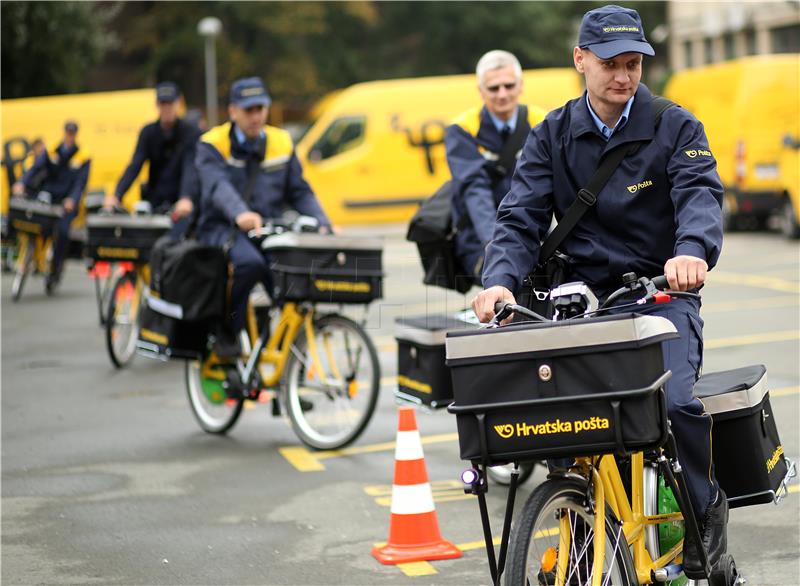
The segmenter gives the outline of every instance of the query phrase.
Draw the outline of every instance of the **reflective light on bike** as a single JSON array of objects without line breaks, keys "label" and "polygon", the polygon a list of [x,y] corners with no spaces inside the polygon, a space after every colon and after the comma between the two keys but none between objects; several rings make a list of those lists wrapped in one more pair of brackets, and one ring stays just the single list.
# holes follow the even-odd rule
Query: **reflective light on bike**
[{"label": "reflective light on bike", "polygon": [[541,570],[547,573],[552,572],[555,567],[557,560],[557,549],[554,547],[549,547],[543,554],[541,560]]},{"label": "reflective light on bike", "polygon": [[353,380],[348,383],[348,394],[351,399],[355,397],[358,393],[358,384],[356,380]]},{"label": "reflective light on bike", "polygon": [[478,481],[479,477],[478,472],[474,469],[470,468],[462,472],[461,478],[462,482],[466,485],[470,485],[474,484]]}]

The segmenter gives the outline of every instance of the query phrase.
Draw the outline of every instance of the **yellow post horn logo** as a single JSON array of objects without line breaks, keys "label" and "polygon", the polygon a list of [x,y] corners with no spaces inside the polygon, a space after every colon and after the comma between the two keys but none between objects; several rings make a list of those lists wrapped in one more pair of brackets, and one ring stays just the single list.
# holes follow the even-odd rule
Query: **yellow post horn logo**
[{"label": "yellow post horn logo", "polygon": [[636,193],[638,189],[638,185],[632,185],[627,187],[628,191],[633,194],[634,193]]},{"label": "yellow post horn logo", "polygon": [[506,424],[502,425],[495,425],[494,428],[497,433],[501,438],[506,439],[510,438],[514,433],[514,426],[511,424]]},{"label": "yellow post horn logo", "polygon": [[695,158],[697,155],[698,154],[696,150],[689,150],[685,151],[686,155],[690,158]]}]

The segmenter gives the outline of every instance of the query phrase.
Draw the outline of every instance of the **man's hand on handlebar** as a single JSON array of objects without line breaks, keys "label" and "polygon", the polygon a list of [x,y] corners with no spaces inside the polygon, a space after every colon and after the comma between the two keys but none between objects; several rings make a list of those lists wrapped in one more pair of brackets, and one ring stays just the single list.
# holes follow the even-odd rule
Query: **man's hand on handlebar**
[{"label": "man's hand on handlebar", "polygon": [[175,204],[173,208],[173,213],[176,219],[179,219],[187,216],[192,213],[193,209],[193,203],[190,197],[184,196],[178,199]]},{"label": "man's hand on handlebar", "polygon": [[120,200],[116,196],[112,195],[106,195],[103,200],[102,207],[105,210],[110,211],[115,209],[121,207]]},{"label": "man's hand on handlebar", "polygon": [[237,227],[241,230],[246,232],[252,230],[259,231],[263,223],[263,220],[261,215],[255,212],[247,211],[236,216],[235,220]]},{"label": "man's hand on handlebar", "polygon": [[25,186],[23,182],[18,181],[13,184],[12,189],[12,195],[16,197],[24,196],[25,192]]},{"label": "man's hand on handlebar", "polygon": [[664,266],[664,273],[668,281],[670,289],[676,291],[686,291],[700,286],[704,283],[708,266],[705,260],[692,256],[686,255],[682,255],[669,259]]},{"label": "man's hand on handlebar", "polygon": [[[495,316],[495,304],[498,302],[516,304],[516,301],[512,293],[504,287],[500,286],[493,286],[479,293],[472,301],[471,306],[480,323],[488,323]],[[500,323],[504,324],[511,320],[511,316]]]}]

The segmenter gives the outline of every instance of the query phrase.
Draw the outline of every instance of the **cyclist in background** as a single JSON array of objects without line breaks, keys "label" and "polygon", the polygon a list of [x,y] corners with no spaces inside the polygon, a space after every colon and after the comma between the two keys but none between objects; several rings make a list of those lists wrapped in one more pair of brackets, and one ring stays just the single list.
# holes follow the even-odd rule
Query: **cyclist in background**
[{"label": "cyclist in background", "polygon": [[484,248],[491,238],[493,224],[499,202],[508,191],[514,168],[502,168],[499,156],[508,141],[520,125],[521,139],[515,147],[517,156],[530,129],[544,119],[545,112],[537,107],[520,105],[519,99],[523,89],[522,67],[514,55],[506,51],[494,50],[483,55],[477,63],[476,70],[479,92],[484,105],[469,110],[458,117],[454,123],[446,129],[445,140],[447,160],[453,179],[453,226],[460,226],[455,238],[455,252],[463,268],[474,278],[475,284],[480,285],[484,256]]},{"label": "cyclist in background", "polygon": [[[230,89],[229,121],[208,131],[202,136],[197,149],[196,164],[202,190],[202,202],[197,236],[208,245],[229,246],[229,257],[234,267],[231,295],[231,324],[233,333],[244,329],[249,291],[260,281],[270,293],[272,288],[269,265],[262,252],[247,237],[246,232],[262,227],[265,219],[280,217],[287,207],[317,219],[324,232],[330,230],[330,222],[307,182],[303,178],[301,165],[295,153],[291,138],[285,130],[266,125],[271,99],[262,80],[258,76],[236,80]],[[234,337],[230,346],[230,353],[238,353]]]},{"label": "cyclist in background", "polygon": [[[638,151],[625,159],[597,196],[597,203],[583,216],[562,244],[562,252],[571,257],[570,278],[586,282],[602,298],[619,286],[626,271],[649,277],[665,274],[672,290],[695,290],[703,285],[707,272],[718,260],[722,244],[721,202],[723,190],[702,124],[685,109],[669,107],[655,127],[649,88],[640,83],[643,55],[654,55],[637,11],[610,5],[585,13],[573,54],[575,67],[585,78],[587,92],[553,112],[530,134],[509,191],[499,207],[491,243],[487,247],[483,278],[484,290],[472,303],[481,322],[492,318],[495,301],[513,301],[521,280],[538,262],[540,244],[549,227],[553,215],[560,220],[595,171],[602,154],[620,143],[643,142]],[[681,338],[664,343],[666,367],[673,375],[667,386],[668,413],[705,547],[712,567],[726,549],[727,500],[714,477],[711,455],[711,418],[692,394],[702,363],[702,325],[698,300],[682,299],[641,310],[672,320]],[[684,572],[691,579],[705,578],[696,545],[690,541],[684,551]]]},{"label": "cyclist in background", "polygon": [[51,153],[43,152],[25,172],[20,180],[13,187],[13,196],[24,196],[26,192],[39,192],[41,197],[49,198],[49,203],[62,205],[64,214],[57,224],[54,238],[53,257],[51,263],[50,274],[46,276],[46,287],[52,291],[60,281],[65,257],[69,244],[69,232],[70,224],[77,214],[81,197],[86,187],[90,170],[91,159],[86,150],[80,147],[77,142],[78,124],[73,121],[67,121],[64,127],[64,136],[62,141]]},{"label": "cyclist in background", "polygon": [[178,116],[181,94],[179,87],[171,82],[162,82],[156,86],[156,105],[158,112],[158,120],[143,127],[140,131],[133,157],[116,186],[114,195],[106,198],[104,207],[109,208],[117,206],[138,175],[145,161],[149,161],[149,173],[147,183],[141,198],[150,203],[154,213],[162,214],[171,212],[176,222],[172,234],[179,235],[185,231],[189,217],[199,202],[199,185],[194,166],[194,158],[200,131],[196,126],[185,121]]}]

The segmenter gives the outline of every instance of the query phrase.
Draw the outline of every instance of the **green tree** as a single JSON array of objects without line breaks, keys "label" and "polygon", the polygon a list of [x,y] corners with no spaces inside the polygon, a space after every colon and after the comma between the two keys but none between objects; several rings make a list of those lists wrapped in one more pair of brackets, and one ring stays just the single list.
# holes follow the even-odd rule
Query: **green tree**
[{"label": "green tree", "polygon": [[109,40],[103,29],[108,9],[95,4],[80,2],[14,2],[4,1],[0,6],[0,18],[2,22],[1,49],[2,56],[0,64],[3,98],[44,95],[78,91],[86,89],[86,71],[100,60]]}]

